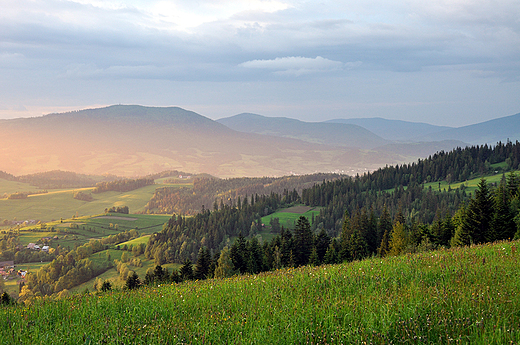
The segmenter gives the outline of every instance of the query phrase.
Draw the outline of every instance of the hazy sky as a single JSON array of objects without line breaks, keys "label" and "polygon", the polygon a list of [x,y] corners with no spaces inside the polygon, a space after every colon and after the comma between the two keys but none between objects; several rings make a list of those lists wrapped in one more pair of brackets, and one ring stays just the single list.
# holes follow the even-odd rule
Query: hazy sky
[{"label": "hazy sky", "polygon": [[22,117],[112,104],[173,105],[192,110],[214,119],[249,112],[272,116],[286,116],[308,121],[320,121],[334,118],[381,117],[456,126],[479,122],[520,112],[520,0],[390,0],[256,1],[183,0],[179,1],[61,0],[0,0],[0,118]]}]

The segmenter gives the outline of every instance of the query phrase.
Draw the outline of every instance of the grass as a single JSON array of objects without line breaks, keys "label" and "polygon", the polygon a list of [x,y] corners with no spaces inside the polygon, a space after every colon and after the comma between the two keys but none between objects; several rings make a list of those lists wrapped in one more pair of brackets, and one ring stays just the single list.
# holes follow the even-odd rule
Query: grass
[{"label": "grass", "polygon": [[0,212],[2,219],[15,220],[24,220],[31,219],[40,220],[46,222],[63,218],[78,217],[101,213],[107,208],[113,207],[128,206],[131,212],[139,212],[144,211],[144,207],[151,198],[157,188],[166,187],[184,187],[188,184],[167,184],[163,182],[164,179],[153,185],[147,186],[128,192],[121,193],[112,191],[96,194],[92,194],[94,200],[89,202],[78,200],[73,198],[74,191],[80,190],[89,193],[93,188],[82,188],[58,190],[48,190],[48,193],[31,195],[27,199],[11,200],[2,197],[4,193],[20,191],[35,191],[39,188],[27,184],[8,181],[0,179]]},{"label": "grass", "polygon": [[520,280],[518,242],[446,250],[381,259],[376,258],[341,265],[284,269],[252,276],[239,276],[140,289],[136,291],[114,291],[97,295],[87,294],[73,296],[62,300],[37,302],[31,306],[16,306],[0,309],[0,343],[91,344],[196,344],[200,343],[289,344],[370,344],[406,343],[411,344],[451,343],[474,344],[507,344],[520,342]]},{"label": "grass", "polygon": [[269,225],[272,218],[279,218],[280,225],[289,228],[293,229],[296,223],[300,216],[304,216],[311,220],[313,215],[319,215],[319,207],[314,208],[306,207],[306,209],[302,209],[303,212],[295,212],[294,208],[299,206],[297,206],[284,209],[280,210],[268,216],[262,217],[262,222],[267,226]]},{"label": "grass", "polygon": [[[451,187],[452,190],[457,189],[464,185],[466,186],[466,193],[472,193],[476,190],[477,186],[481,179],[481,177],[478,178],[472,179],[462,182],[458,182],[449,184],[445,181],[441,181],[439,186],[439,182],[433,182],[424,184],[424,188],[428,188],[431,187],[434,191],[438,191],[440,186],[440,190],[447,190]],[[488,176],[484,176],[484,179],[489,183],[499,183],[502,178],[503,174],[501,173],[497,174]],[[519,172],[517,171],[514,173],[518,174]],[[506,177],[507,175],[510,173],[506,173]]]}]

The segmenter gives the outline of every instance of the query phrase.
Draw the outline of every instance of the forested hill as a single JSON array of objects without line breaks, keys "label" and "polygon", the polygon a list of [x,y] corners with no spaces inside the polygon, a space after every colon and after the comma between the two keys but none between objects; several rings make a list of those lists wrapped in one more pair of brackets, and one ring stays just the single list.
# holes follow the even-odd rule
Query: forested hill
[{"label": "forested hill", "polygon": [[[195,260],[199,251],[204,247],[213,253],[217,253],[230,243],[230,238],[242,234],[254,237],[262,228],[260,218],[270,214],[276,209],[298,203],[322,207],[319,216],[312,219],[309,227],[314,232],[309,247],[325,243],[325,250],[332,250],[328,260],[353,259],[376,253],[386,253],[391,251],[392,235],[396,231],[393,247],[398,253],[408,248],[449,246],[452,240],[456,243],[482,242],[482,238],[467,236],[454,240],[458,229],[463,228],[466,206],[470,209],[474,203],[471,195],[465,191],[464,186],[455,190],[423,187],[425,183],[446,181],[451,183],[489,174],[519,169],[520,153],[520,143],[507,142],[492,147],[487,145],[456,149],[450,152],[441,152],[426,159],[405,165],[388,167],[360,176],[343,178],[318,184],[299,193],[256,195],[246,199],[233,200],[229,203],[215,203],[213,211],[207,210],[191,218],[173,217],[163,231],[151,237],[146,249],[146,256],[156,258],[158,262],[181,262],[186,259]],[[519,178],[514,174],[509,174],[496,189],[485,191],[487,183],[481,183],[478,195],[485,194],[488,212],[494,212],[500,208],[492,203],[493,198],[508,204],[494,215],[507,215],[507,221],[496,221],[494,233],[485,236],[489,239],[509,238],[515,231],[513,218],[518,212],[514,203],[519,194]],[[272,260],[276,246],[285,252],[283,264],[290,264],[291,250],[298,251],[290,231],[284,230],[271,243],[264,243],[263,250]],[[397,248],[397,235],[403,238],[402,247]],[[321,262],[325,260],[322,251]]]}]

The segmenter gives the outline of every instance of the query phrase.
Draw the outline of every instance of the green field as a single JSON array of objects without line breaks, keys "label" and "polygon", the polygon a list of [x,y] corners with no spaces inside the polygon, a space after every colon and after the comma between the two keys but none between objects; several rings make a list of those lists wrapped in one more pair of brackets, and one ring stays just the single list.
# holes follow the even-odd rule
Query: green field
[{"label": "green field", "polygon": [[[38,243],[42,237],[51,237],[50,247],[55,247],[59,246],[74,248],[75,245],[80,245],[86,243],[91,239],[98,239],[132,229],[136,229],[140,235],[145,236],[162,230],[163,226],[171,217],[167,215],[135,215],[117,214],[102,214],[71,219],[67,219],[46,223],[47,229],[54,228],[54,232],[44,231],[40,230],[40,226],[29,226],[20,229],[20,243],[25,246],[29,243]],[[71,224],[77,224],[79,228],[71,228]],[[53,239],[56,235],[59,239]],[[139,241],[148,241],[142,239]]]},{"label": "green field", "polygon": [[270,223],[272,218],[279,218],[280,225],[288,228],[293,229],[297,221],[300,216],[305,216],[311,221],[313,215],[315,216],[319,214],[320,207],[310,207],[302,205],[299,205],[280,210],[268,216],[262,217],[262,221],[267,227]]},{"label": "green field", "polygon": [[27,199],[10,200],[3,197],[4,193],[9,194],[18,191],[37,191],[38,188],[27,184],[8,181],[0,179],[0,221],[4,219],[11,220],[39,220],[47,222],[64,218],[78,217],[102,213],[107,208],[114,207],[128,206],[132,213],[144,211],[144,207],[151,198],[157,188],[167,187],[185,187],[190,185],[185,183],[167,184],[163,182],[166,178],[158,180],[156,184],[137,189],[129,192],[107,192],[96,194],[92,193],[93,201],[82,201],[73,198],[73,192],[81,190],[88,193],[94,188],[82,188],[59,190],[49,190],[48,193],[31,195]]},{"label": "green field", "polygon": [[256,275],[182,283],[158,287],[146,287],[133,291],[115,291],[99,294],[83,294],[52,302],[34,302],[32,306],[17,306],[0,309],[1,344],[26,343],[65,344],[99,344],[103,343],[146,344],[238,343],[245,344],[449,344],[517,344],[520,340],[520,279],[518,242],[509,242],[415,254],[381,259],[377,258],[331,266],[291,268]]},{"label": "green field", "polygon": [[[452,190],[457,189],[464,185],[466,189],[465,189],[467,193],[472,193],[476,190],[477,186],[481,179],[481,177],[469,180],[462,182],[453,183],[449,184],[445,181],[437,182],[433,182],[424,184],[424,188],[432,188],[433,191],[444,190],[448,191],[450,187]],[[502,178],[503,174],[494,174],[496,175],[485,176],[484,178],[488,184],[491,183],[499,183]],[[516,171],[515,173],[517,174],[520,172]],[[506,173],[506,175],[510,173]]]}]

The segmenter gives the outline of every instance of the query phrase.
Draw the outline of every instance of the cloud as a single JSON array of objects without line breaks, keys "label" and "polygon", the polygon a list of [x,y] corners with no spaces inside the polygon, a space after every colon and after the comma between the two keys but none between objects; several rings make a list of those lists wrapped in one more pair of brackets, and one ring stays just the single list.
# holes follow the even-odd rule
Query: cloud
[{"label": "cloud", "polygon": [[345,64],[339,61],[334,61],[318,56],[315,58],[308,58],[299,56],[295,57],[285,57],[268,60],[254,60],[241,63],[239,66],[252,69],[263,69],[272,71],[276,74],[284,75],[299,76],[305,74],[320,73],[336,71],[346,68],[351,68],[356,66],[361,63],[349,63]]}]

